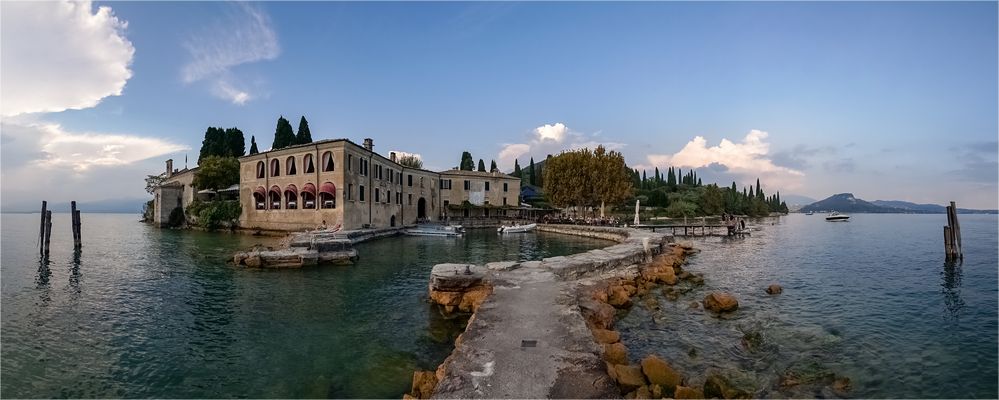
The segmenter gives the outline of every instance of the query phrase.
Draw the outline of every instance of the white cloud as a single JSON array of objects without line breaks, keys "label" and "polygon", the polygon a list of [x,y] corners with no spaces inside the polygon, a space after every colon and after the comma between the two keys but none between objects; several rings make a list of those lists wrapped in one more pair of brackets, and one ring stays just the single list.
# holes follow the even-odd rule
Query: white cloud
[{"label": "white cloud", "polygon": [[571,150],[585,148],[595,149],[599,144],[610,150],[619,150],[626,146],[622,143],[595,140],[603,131],[588,135],[573,131],[562,122],[552,124],[546,124],[533,129],[527,143],[506,143],[501,145],[502,147],[497,157],[497,165],[502,170],[513,170],[514,161],[524,157],[534,157],[539,160],[545,158],[549,154],[555,155],[565,150]]},{"label": "white cloud", "polygon": [[246,3],[236,3],[226,17],[211,24],[211,28],[197,34],[185,43],[190,59],[181,72],[183,82],[188,84],[204,80],[211,82],[212,92],[216,96],[241,106],[257,96],[250,93],[250,89],[233,73],[233,68],[243,64],[276,59],[281,51],[276,34],[266,13]]},{"label": "white cloud", "polygon": [[663,170],[670,166],[685,168],[709,168],[713,170],[723,170],[728,173],[749,180],[759,178],[779,187],[794,188],[800,185],[800,179],[804,176],[803,172],[774,164],[769,153],[769,144],[765,140],[768,136],[767,132],[752,129],[739,144],[723,138],[718,145],[709,147],[705,139],[699,135],[690,141],[678,152],[671,154],[648,154],[647,159],[651,165],[635,166],[641,169],[657,167]]},{"label": "white cloud", "polygon": [[104,97],[121,94],[126,82],[132,75],[130,68],[134,52],[133,44],[123,35],[128,24],[114,15],[109,7],[99,7],[94,14],[90,1],[76,2],[4,2],[0,32],[0,71],[0,95],[3,99],[0,113],[4,116],[38,112],[57,112],[69,109],[81,109],[96,106]]},{"label": "white cloud", "polygon": [[[38,155],[35,159],[25,160],[24,166],[37,167],[50,170],[71,170],[77,172],[83,172],[95,167],[128,165],[138,161],[189,149],[188,147],[157,139],[121,134],[85,133],[68,132],[57,124],[12,125],[4,122],[2,126],[6,137],[12,142],[21,140],[29,148],[19,147],[18,151],[29,151]],[[31,151],[30,147],[37,147]]]}]

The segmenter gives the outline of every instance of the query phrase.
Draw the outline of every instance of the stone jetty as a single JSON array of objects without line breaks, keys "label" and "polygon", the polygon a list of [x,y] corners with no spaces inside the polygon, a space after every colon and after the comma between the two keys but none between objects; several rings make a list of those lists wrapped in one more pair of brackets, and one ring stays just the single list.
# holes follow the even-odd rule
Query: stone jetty
[{"label": "stone jetty", "polygon": [[322,264],[350,264],[357,259],[357,252],[353,247],[353,242],[341,234],[326,232],[303,232],[292,236],[287,248],[275,250],[256,248],[246,252],[235,253],[233,260],[236,265],[242,265],[253,268],[294,268]]},{"label": "stone jetty", "polygon": [[[483,265],[440,264],[433,267],[429,287],[431,300],[449,311],[474,311],[465,331],[456,341],[454,352],[432,373],[417,371],[411,397],[458,398],[614,398],[623,394],[628,379],[647,390],[641,365],[628,366],[628,356],[616,332],[610,330],[616,309],[607,302],[624,301],[658,283],[675,284],[677,279],[675,267],[682,263],[684,248],[668,242],[672,239],[665,234],[622,228],[552,225],[539,225],[538,230],[607,239],[619,242],[611,246],[574,255],[527,262],[496,262]],[[615,358],[613,363],[606,361],[607,357]]]}]

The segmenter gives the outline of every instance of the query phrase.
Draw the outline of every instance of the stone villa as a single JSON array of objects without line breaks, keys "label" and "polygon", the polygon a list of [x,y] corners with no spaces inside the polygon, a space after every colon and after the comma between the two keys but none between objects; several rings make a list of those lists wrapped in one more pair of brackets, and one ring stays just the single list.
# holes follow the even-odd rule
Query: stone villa
[{"label": "stone villa", "polygon": [[[410,168],[400,165],[394,152],[385,157],[375,152],[372,139],[365,139],[362,147],[347,139],[330,139],[241,157],[238,198],[243,207],[239,222],[242,228],[287,231],[313,229],[325,223],[330,227],[340,226],[344,229],[379,228],[413,224],[419,221],[439,221],[454,217],[491,217],[504,216],[519,205],[520,179],[503,173],[454,170],[439,172]],[[172,171],[172,161],[167,160],[167,179],[157,191],[154,206],[156,223],[165,225],[170,212],[178,206],[185,207],[195,198],[195,191],[191,184],[195,170]]]}]

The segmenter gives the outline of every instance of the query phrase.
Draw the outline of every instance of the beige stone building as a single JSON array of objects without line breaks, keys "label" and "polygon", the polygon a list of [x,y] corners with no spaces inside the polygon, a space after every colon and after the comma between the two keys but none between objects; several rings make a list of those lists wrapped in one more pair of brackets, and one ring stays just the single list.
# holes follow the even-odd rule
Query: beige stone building
[{"label": "beige stone building", "polygon": [[436,221],[453,216],[457,217],[500,216],[506,214],[506,210],[519,205],[519,179],[505,174],[454,170],[439,172],[402,167],[393,152],[386,157],[374,152],[372,139],[365,139],[363,147],[345,139],[331,139],[240,157],[240,181],[239,198],[242,204],[241,228],[290,231],[315,228],[324,224],[330,227],[340,226],[344,229],[377,228],[407,225],[422,221]]},{"label": "beige stone building", "polygon": [[179,170],[173,168],[173,160],[171,159],[166,161],[166,169],[165,173],[161,175],[164,179],[154,192],[153,223],[159,227],[167,226],[170,214],[175,208],[180,207],[184,209],[193,202],[196,192],[192,184],[197,167],[190,169],[186,168]]}]

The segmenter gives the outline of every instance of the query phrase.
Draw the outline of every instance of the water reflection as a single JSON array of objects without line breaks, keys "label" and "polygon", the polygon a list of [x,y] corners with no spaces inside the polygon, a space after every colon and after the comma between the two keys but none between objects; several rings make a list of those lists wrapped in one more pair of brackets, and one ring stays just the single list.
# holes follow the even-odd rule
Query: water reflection
[{"label": "water reflection", "polygon": [[960,262],[955,262],[949,261],[944,263],[942,272],[941,272],[943,279],[941,291],[944,297],[944,302],[948,317],[954,319],[959,319],[965,307],[965,303],[961,295],[962,270]]},{"label": "water reflection", "polygon": [[79,285],[80,279],[81,253],[81,249],[76,249],[73,253],[73,257],[70,268],[69,285],[72,292],[76,294],[80,294],[81,290]]}]

